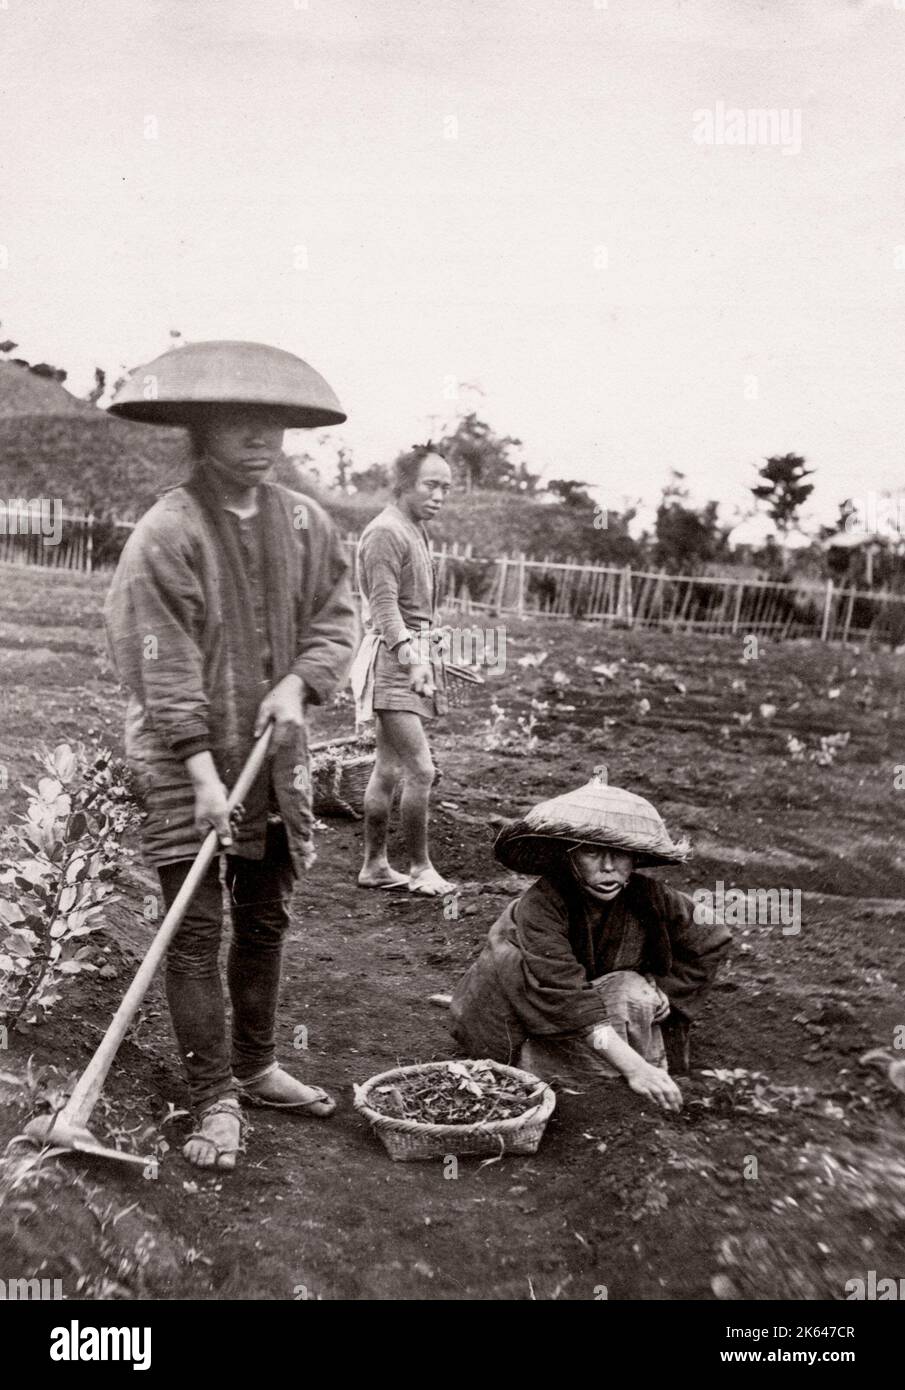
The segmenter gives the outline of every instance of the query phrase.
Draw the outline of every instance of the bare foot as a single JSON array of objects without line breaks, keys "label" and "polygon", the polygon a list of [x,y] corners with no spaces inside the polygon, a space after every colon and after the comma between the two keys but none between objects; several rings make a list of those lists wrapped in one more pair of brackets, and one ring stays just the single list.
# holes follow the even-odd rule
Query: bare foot
[{"label": "bare foot", "polygon": [[359,887],[385,889],[400,888],[406,886],[409,882],[409,876],[394,869],[385,861],[362,868],[357,880]]},{"label": "bare foot", "polygon": [[189,1139],[183,1147],[183,1155],[190,1163],[202,1168],[218,1167],[224,1169],[234,1169],[236,1164],[236,1154],[241,1149],[242,1118],[238,1100],[226,1098],[202,1112],[199,1128]]},{"label": "bare foot", "polygon": [[326,1118],[336,1109],[335,1102],[322,1088],[308,1086],[293,1077],[279,1066],[252,1083],[240,1083],[243,1096],[259,1104],[299,1111]]},{"label": "bare foot", "polygon": [[412,873],[409,880],[409,891],[414,894],[433,897],[445,895],[458,892],[458,885],[443,878],[433,866]]}]

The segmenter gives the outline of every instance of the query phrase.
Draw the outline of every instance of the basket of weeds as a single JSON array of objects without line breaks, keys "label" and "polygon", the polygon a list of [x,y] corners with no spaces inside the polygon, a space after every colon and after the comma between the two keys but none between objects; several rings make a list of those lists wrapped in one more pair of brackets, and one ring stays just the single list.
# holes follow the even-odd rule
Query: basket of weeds
[{"label": "basket of weeds", "polygon": [[355,1106],[374,1128],[393,1160],[408,1161],[469,1154],[532,1154],[537,1150],[556,1101],[553,1089],[533,1074],[489,1060],[431,1062],[398,1068],[372,1077],[355,1090]]},{"label": "basket of weeds", "polygon": [[315,814],[320,816],[329,815],[360,819],[363,812],[365,791],[375,763],[375,752],[358,744],[351,747],[330,745],[313,752],[311,761],[312,803]]}]

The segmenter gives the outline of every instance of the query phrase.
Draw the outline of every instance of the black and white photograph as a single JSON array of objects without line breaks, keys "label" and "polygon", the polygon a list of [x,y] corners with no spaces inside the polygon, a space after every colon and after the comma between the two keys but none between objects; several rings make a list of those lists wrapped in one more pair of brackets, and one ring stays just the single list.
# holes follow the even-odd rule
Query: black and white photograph
[{"label": "black and white photograph", "polygon": [[[731,1362],[868,1368],[905,1292],[905,191],[905,0],[0,0],[0,1328],[37,1316],[28,1356],[54,1376],[102,1362],[169,1371],[166,1324],[189,1305],[211,1316],[200,1341],[229,1366],[229,1328],[263,1358],[273,1334],[300,1350],[325,1344],[325,1303],[592,1303],[590,1335],[629,1336],[653,1370],[720,1373]],[[199,1342],[191,1374],[213,1370]]]}]

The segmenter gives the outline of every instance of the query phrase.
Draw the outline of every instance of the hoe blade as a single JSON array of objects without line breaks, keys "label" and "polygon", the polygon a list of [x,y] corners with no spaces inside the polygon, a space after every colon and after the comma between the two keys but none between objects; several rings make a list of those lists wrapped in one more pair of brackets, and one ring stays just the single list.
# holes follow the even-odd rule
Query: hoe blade
[{"label": "hoe blade", "polygon": [[144,1168],[158,1163],[154,1157],[130,1153],[105,1146],[92,1139],[87,1140],[79,1138],[72,1141],[71,1147],[76,1152],[135,1165]]}]

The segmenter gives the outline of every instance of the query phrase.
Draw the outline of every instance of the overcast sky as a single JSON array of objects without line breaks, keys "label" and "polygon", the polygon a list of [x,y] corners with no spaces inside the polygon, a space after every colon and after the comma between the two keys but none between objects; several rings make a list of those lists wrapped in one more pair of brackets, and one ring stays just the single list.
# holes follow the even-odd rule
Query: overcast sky
[{"label": "overcast sky", "polygon": [[[459,403],[477,406],[496,429],[522,438],[532,468],[597,484],[608,501],[627,493],[653,500],[673,467],[687,474],[695,496],[744,503],[756,462],[771,452],[802,451],[817,470],[814,513],[832,518],[838,498],[905,484],[905,158],[905,0],[696,0],[0,0],[0,275],[0,319],[26,355],[69,367],[73,387],[87,390],[95,363],[113,372],[157,356],[175,327],[187,336],[262,339],[303,355],[332,382],[350,417],[339,433],[360,465],[387,459],[452,416],[454,381],[480,386]],[[702,110],[714,113],[715,139],[731,109],[774,109],[794,144],[701,144]]]}]

